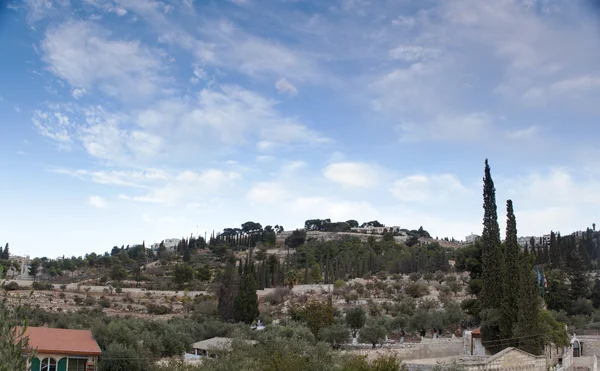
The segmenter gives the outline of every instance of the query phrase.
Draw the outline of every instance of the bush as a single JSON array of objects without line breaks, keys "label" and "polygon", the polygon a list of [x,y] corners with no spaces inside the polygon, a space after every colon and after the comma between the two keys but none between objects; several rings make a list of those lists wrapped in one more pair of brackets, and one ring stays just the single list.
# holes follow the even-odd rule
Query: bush
[{"label": "bush", "polygon": [[111,303],[110,299],[105,297],[101,297],[98,301],[98,303],[101,307],[106,308],[110,308],[111,304]]},{"label": "bush", "polygon": [[429,294],[429,288],[425,285],[414,282],[412,282],[405,286],[404,290],[407,296],[408,295],[414,298],[419,298],[428,294]]},{"label": "bush", "polygon": [[416,272],[414,272],[409,274],[409,279],[414,282],[418,281],[421,277],[421,274]]},{"label": "bush", "polygon": [[171,308],[165,305],[158,304],[152,303],[148,303],[147,306],[147,310],[149,314],[162,315],[168,314],[171,313]]},{"label": "bush", "polygon": [[13,291],[21,289],[17,282],[13,281],[11,281],[3,286],[4,290],[9,291]]},{"label": "bush", "polygon": [[76,305],[81,305],[83,303],[83,299],[78,295],[75,295],[73,299]]},{"label": "bush", "polygon": [[96,304],[96,299],[92,296],[86,296],[86,297],[83,302],[86,306],[92,306]]},{"label": "bush", "polygon": [[384,271],[381,271],[377,273],[376,276],[378,279],[383,281],[387,280],[388,276],[388,272]]},{"label": "bush", "polygon": [[345,285],[345,281],[344,281],[340,279],[339,279],[334,282],[334,288],[339,289],[344,287]]}]

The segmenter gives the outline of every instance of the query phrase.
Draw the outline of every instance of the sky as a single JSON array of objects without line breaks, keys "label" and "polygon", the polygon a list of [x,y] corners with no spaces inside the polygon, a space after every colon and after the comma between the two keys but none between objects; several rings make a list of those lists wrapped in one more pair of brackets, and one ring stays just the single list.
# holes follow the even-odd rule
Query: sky
[{"label": "sky", "polygon": [[423,227],[434,236],[460,239],[482,230],[482,181],[485,158],[489,159],[495,183],[501,229],[505,226],[505,200],[513,199],[520,237],[554,232],[570,233],[599,222],[600,178],[598,118],[600,114],[600,8],[594,0],[342,0],[320,1],[296,0],[18,0],[0,2],[0,211],[0,243],[8,242],[13,253],[53,257],[108,251],[114,246],[159,242],[164,239],[238,226],[249,220],[268,225],[282,224],[286,230],[302,227],[306,219],[375,221],[410,229]]}]

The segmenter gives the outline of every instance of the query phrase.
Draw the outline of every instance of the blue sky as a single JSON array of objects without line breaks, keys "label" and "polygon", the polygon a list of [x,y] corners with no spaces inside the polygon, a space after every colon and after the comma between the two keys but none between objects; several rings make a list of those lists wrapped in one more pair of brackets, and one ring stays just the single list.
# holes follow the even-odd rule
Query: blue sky
[{"label": "blue sky", "polygon": [[484,158],[489,157],[496,186],[501,220],[506,198],[514,199],[520,235],[539,235],[553,229],[567,233],[597,223],[600,182],[597,123],[600,112],[600,13],[593,1],[477,0],[427,1],[180,0],[35,0],[2,2],[0,13],[0,120],[1,124],[0,241],[10,242],[13,252],[49,257],[107,251],[114,245],[156,241],[235,226],[249,220],[295,228],[310,218],[373,220],[409,228],[425,227],[433,236],[461,238],[481,230],[481,182]]}]

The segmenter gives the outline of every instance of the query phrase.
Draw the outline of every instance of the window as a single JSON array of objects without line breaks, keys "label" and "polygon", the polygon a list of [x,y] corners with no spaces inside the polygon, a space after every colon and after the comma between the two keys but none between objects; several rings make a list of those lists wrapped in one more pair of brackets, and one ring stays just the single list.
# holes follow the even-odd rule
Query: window
[{"label": "window", "polygon": [[69,358],[68,363],[68,370],[71,371],[86,371],[86,368],[87,358],[83,359],[77,358]]},{"label": "window", "polygon": [[41,367],[41,371],[57,371],[57,364],[55,359],[51,358],[46,358],[42,360]]}]

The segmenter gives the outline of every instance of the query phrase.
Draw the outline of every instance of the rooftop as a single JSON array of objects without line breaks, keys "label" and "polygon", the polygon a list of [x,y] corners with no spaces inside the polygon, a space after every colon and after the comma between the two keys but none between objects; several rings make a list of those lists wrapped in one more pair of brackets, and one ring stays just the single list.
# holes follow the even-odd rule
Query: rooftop
[{"label": "rooftop", "polygon": [[[61,329],[42,327],[27,327],[24,336],[29,338],[29,348],[34,349],[39,353],[77,354],[86,355],[100,355],[101,351],[90,330],[81,330]],[[17,327],[18,334],[22,328]]]}]

